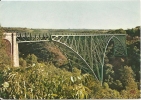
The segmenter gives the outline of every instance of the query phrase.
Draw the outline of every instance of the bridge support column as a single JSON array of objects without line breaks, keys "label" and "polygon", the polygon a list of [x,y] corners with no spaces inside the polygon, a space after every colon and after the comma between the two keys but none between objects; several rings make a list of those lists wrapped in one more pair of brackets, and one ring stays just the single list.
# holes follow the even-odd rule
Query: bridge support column
[{"label": "bridge support column", "polygon": [[13,50],[12,49],[13,53],[12,51],[13,55],[12,53],[13,64],[14,67],[19,67],[19,56],[18,43],[16,41],[16,33],[14,33],[12,34],[13,40],[13,44],[12,42],[13,46],[12,48]]},{"label": "bridge support column", "polygon": [[19,56],[18,47],[18,43],[16,41],[16,33],[4,33],[5,37],[4,39],[8,40],[9,41],[11,45],[10,44],[11,48],[11,51],[10,52],[13,66],[15,67],[19,67]]}]

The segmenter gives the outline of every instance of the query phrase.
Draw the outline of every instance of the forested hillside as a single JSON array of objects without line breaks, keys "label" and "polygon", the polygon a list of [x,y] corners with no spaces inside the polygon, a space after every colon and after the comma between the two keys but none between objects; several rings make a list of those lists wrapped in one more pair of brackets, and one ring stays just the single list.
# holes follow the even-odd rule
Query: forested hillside
[{"label": "forested hillside", "polygon": [[[63,29],[59,30],[47,29],[39,29],[17,28],[12,28],[0,27],[0,86],[0,97],[6,99],[65,99],[130,99],[135,99],[140,98],[140,73],[141,75],[140,68],[140,28],[138,25],[137,27],[130,29],[125,30],[121,29],[113,30],[71,30]],[[1,34],[4,32],[20,32],[24,33],[27,32],[32,34],[47,33],[47,32],[54,33],[52,32],[63,33],[71,32],[80,33],[95,33],[100,34],[98,33],[107,34],[105,33],[112,34],[127,34],[126,40],[127,48],[127,56],[123,57],[113,57],[110,49],[107,55],[106,54],[104,69],[104,81],[102,87],[100,82],[95,79],[92,75],[88,73],[84,73],[76,64],[71,65],[71,69],[69,64],[70,64],[68,59],[57,45],[52,42],[29,43],[25,43],[19,44],[20,67],[16,68],[12,67],[10,60],[6,52],[6,48],[2,39],[3,35]]]}]

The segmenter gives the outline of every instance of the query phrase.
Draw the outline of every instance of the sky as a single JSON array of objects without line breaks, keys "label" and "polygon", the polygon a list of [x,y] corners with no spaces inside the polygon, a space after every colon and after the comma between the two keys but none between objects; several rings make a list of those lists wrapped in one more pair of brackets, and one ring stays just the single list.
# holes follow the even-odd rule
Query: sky
[{"label": "sky", "polygon": [[81,0],[76,0],[52,1],[10,1],[2,0],[0,3],[0,22],[1,26],[6,27],[18,27],[35,28],[56,29],[117,29],[121,28],[124,29],[133,28],[140,25],[140,0],[95,0],[91,1]]}]

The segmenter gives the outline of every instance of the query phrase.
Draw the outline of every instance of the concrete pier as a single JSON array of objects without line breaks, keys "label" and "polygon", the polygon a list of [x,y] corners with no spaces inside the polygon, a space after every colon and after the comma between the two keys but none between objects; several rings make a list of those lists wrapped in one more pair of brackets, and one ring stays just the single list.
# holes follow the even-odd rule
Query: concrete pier
[{"label": "concrete pier", "polygon": [[4,39],[8,40],[10,43],[11,48],[10,53],[12,58],[12,62],[14,67],[19,67],[19,57],[18,44],[16,41],[16,33],[4,33],[4,37],[5,35]]}]

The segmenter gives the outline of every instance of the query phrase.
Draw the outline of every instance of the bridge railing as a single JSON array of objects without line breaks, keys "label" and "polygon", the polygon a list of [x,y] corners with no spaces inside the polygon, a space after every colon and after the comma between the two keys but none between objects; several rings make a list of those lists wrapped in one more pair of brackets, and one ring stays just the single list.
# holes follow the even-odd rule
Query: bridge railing
[{"label": "bridge railing", "polygon": [[18,42],[31,42],[46,41],[50,41],[52,38],[52,36],[93,36],[108,35],[115,35],[113,36],[118,35],[123,36],[124,35],[125,36],[127,34],[106,34],[100,33],[102,34],[88,33],[42,33],[38,34],[28,33],[16,33],[17,41]]}]

